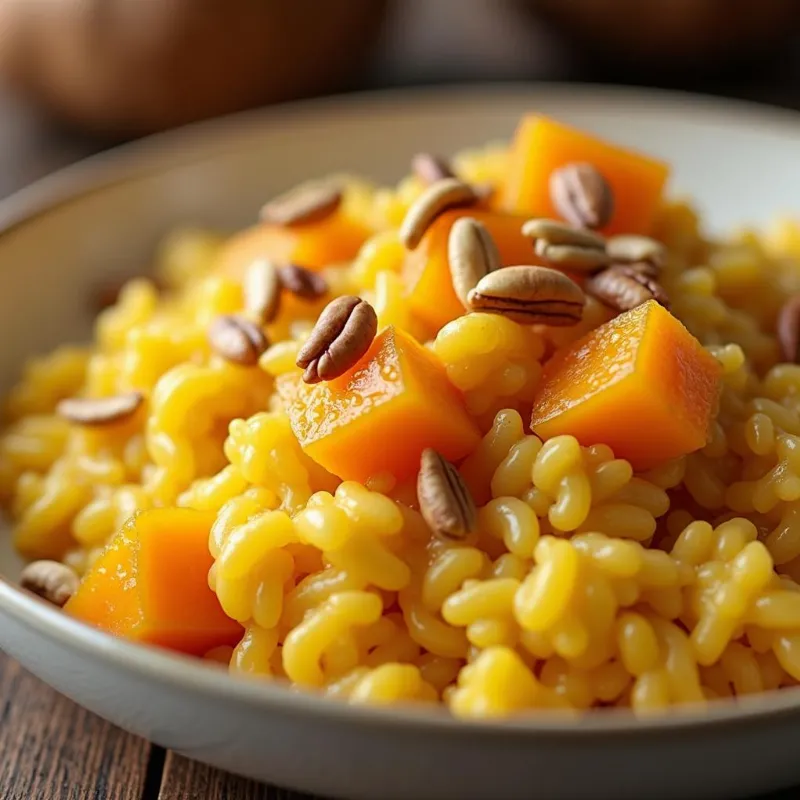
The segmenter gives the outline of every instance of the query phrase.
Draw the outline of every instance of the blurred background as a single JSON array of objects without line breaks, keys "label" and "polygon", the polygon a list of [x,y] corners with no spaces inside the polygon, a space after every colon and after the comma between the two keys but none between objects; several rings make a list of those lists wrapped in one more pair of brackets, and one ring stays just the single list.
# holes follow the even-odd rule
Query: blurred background
[{"label": "blurred background", "polygon": [[607,82],[676,88],[800,107],[800,0],[433,0],[0,0],[0,195],[5,195],[50,171],[125,140],[231,111],[333,92],[470,81],[560,81]]}]

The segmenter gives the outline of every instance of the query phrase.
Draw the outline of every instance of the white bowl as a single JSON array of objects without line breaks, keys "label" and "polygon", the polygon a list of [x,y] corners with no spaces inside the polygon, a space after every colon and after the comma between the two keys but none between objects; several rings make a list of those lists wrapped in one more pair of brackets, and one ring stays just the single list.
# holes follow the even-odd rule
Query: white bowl
[{"label": "white bowl", "polygon": [[[25,357],[62,341],[84,338],[90,328],[84,300],[100,275],[128,273],[146,264],[156,239],[177,224],[193,222],[230,226],[247,225],[265,197],[304,178],[345,169],[392,181],[405,172],[410,154],[423,149],[446,153],[510,135],[521,113],[535,108],[670,160],[675,166],[673,189],[694,195],[715,228],[767,220],[800,204],[800,117],[790,113],[688,96],[601,88],[495,87],[491,88],[405,92],[317,101],[221,120],[134,144],[67,170],[0,204],[0,262],[2,266],[0,382],[8,388]],[[353,708],[265,683],[236,678],[196,661],[114,639],[71,619],[0,579],[0,647],[61,692],[122,727],[189,756],[247,776],[306,791],[352,798],[549,798],[734,797],[800,782],[796,737],[800,729],[800,691],[790,690],[738,703],[721,703],[704,717],[683,714],[642,722],[625,715],[599,714],[570,722],[533,718],[504,723],[462,723],[441,712]],[[0,571],[13,580],[20,566],[3,535]]]}]

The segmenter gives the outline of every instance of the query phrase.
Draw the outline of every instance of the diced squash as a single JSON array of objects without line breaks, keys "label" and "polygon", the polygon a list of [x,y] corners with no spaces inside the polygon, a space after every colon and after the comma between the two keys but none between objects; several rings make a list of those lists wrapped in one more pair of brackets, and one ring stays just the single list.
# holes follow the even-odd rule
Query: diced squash
[{"label": "diced squash", "polygon": [[139,541],[135,520],[131,519],[117,533],[84,577],[78,590],[65,606],[65,610],[73,616],[115,635],[125,635],[141,623],[142,613],[137,573]]},{"label": "diced squash", "polygon": [[403,269],[403,275],[409,298],[409,302],[414,314],[431,326],[436,331],[448,322],[466,313],[453,288],[448,263],[448,240],[451,227],[458,218],[469,215],[484,224],[496,243],[504,266],[539,263],[535,256],[531,240],[522,235],[521,228],[528,217],[483,210],[473,209],[453,209],[442,214],[434,221],[415,250],[407,254]]},{"label": "diced squash", "polygon": [[356,220],[341,213],[335,213],[318,222],[289,226],[281,226],[262,224],[251,227],[232,237],[222,249],[217,262],[217,269],[220,273],[238,278],[255,259],[267,257],[278,262],[293,262],[310,269],[319,269],[336,263],[353,259],[372,231]]},{"label": "diced squash", "polygon": [[584,445],[604,443],[611,447],[617,457],[628,459],[636,469],[647,469],[662,461],[692,452],[705,445],[720,386],[721,366],[665,307],[650,301],[611,320],[588,334],[554,357],[546,366],[533,410],[532,430],[545,440],[561,434],[572,434]]},{"label": "diced squash", "polygon": [[408,334],[389,326],[377,336],[369,350],[357,365],[334,381],[308,386],[295,376],[284,376],[278,380],[278,390],[288,408],[293,430],[305,452],[315,461],[340,478],[364,481],[371,476],[389,472],[401,480],[418,471],[421,452],[428,447],[434,448],[451,460],[461,459],[476,446],[480,438],[477,427],[468,415],[459,392],[450,383],[440,362]]},{"label": "diced squash", "polygon": [[208,537],[216,514],[180,508],[162,508],[143,512],[130,520],[115,537],[84,577],[77,592],[64,607],[71,615],[115,635],[189,654],[200,655],[217,646],[235,644],[242,635],[242,627],[224,614],[217,598],[208,585],[208,572],[214,561],[208,549]]},{"label": "diced squash", "polygon": [[528,114],[521,120],[514,139],[506,181],[502,194],[501,206],[508,211],[531,216],[558,217],[550,198],[549,178],[553,171],[571,162],[587,162],[593,164],[610,184],[614,197],[614,211],[610,222],[602,231],[607,234],[634,233],[647,235],[651,232],[669,170],[667,165],[657,160],[609,143],[540,115]]}]

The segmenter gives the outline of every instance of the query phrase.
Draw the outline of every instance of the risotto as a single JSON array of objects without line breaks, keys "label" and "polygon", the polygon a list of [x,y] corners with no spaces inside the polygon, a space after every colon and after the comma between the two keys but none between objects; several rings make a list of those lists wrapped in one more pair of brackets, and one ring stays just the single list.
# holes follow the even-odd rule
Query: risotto
[{"label": "risotto", "polygon": [[356,704],[439,703],[461,718],[627,706],[640,715],[797,685],[800,673],[800,227],[780,220],[770,230],[709,238],[690,204],[666,197],[667,165],[532,114],[522,120],[513,142],[458,154],[450,162],[422,153],[397,187],[383,189],[346,174],[307,184],[266,204],[256,225],[229,237],[207,230],[179,230],[166,239],[156,257],[154,277],[131,280],[97,317],[94,340],[30,360],[5,405],[7,425],[0,439],[0,487],[18,551],[32,561],[21,581],[73,615],[116,634],[223,663],[233,672],[282,682]]}]

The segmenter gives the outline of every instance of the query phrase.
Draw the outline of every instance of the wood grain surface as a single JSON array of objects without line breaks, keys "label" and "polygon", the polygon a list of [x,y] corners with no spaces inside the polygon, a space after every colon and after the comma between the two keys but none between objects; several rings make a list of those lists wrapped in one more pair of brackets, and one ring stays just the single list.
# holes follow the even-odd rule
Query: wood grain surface
[{"label": "wood grain surface", "polygon": [[252,781],[229,775],[220,771],[169,752],[166,757],[158,800],[315,800],[311,796],[262,785]]},{"label": "wood grain surface", "polygon": [[144,796],[150,745],[143,740],[125,733],[68,700],[36,679],[0,652],[0,799],[9,800],[104,800],[138,800]]},{"label": "wood grain surface", "polygon": [[163,750],[121,730],[73,703],[37,679],[0,651],[0,800],[315,800],[309,796],[270,787],[230,775]]}]

